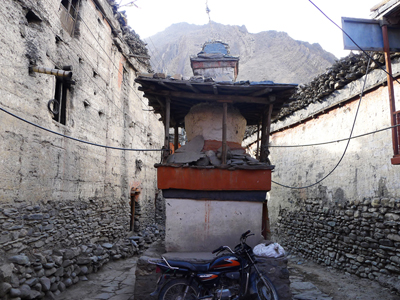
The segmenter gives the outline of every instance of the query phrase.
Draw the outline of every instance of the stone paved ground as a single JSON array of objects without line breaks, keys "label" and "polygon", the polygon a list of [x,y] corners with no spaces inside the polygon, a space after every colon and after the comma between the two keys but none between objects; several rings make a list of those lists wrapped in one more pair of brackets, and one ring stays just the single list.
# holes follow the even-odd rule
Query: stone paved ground
[{"label": "stone paved ground", "polygon": [[136,266],[138,258],[134,257],[129,259],[110,262],[104,266],[99,272],[90,274],[87,281],[83,281],[69,288],[56,298],[58,300],[69,300],[73,299],[80,300],[132,300],[134,288]]},{"label": "stone paved ground", "polygon": [[301,257],[293,255],[289,255],[289,262],[288,266],[290,274],[291,288],[294,299],[299,300],[363,300],[400,300],[400,297],[387,288],[382,287],[378,282],[364,279],[352,274],[346,274],[330,267],[325,267],[310,261],[305,260]]},{"label": "stone paved ground", "polygon": [[[352,300],[356,299],[367,300],[400,300],[400,297],[394,294],[389,290],[382,287],[376,282],[365,279],[361,279],[353,275],[346,275],[333,269],[330,269],[308,261],[296,256],[289,256],[289,266],[291,285],[291,289],[294,300]],[[98,273],[90,274],[87,281],[80,282],[76,285],[69,288],[56,298],[58,300],[69,300],[73,299],[82,300],[133,300],[136,266],[138,257],[111,262],[104,266]]]}]

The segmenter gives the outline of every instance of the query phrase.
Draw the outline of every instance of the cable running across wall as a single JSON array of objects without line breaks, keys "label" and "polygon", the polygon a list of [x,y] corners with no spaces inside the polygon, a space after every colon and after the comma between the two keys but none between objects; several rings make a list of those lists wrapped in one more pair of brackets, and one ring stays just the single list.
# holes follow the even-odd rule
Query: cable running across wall
[{"label": "cable running across wall", "polygon": [[267,147],[272,148],[289,148],[304,147],[317,146],[335,143],[346,141],[350,139],[354,139],[366,136],[384,131],[394,128],[400,127],[400,124],[392,126],[391,126],[380,129],[370,132],[348,138],[341,139],[332,141],[316,143],[312,144],[294,145],[270,145]]},{"label": "cable running across wall", "polygon": [[12,116],[13,117],[18,119],[24,122],[43,130],[69,139],[86,144],[109,149],[127,151],[144,151],[148,152],[152,151],[156,152],[163,151],[167,151],[164,149],[144,149],[124,148],[116,147],[104,145],[99,144],[86,141],[71,137],[54,131],[36,124],[16,115],[0,107],[0,110]]},{"label": "cable running across wall", "polygon": [[[78,15],[79,19],[81,20],[95,40],[98,44],[101,49],[106,55],[114,67],[121,76],[123,76],[123,72],[120,71],[118,66],[116,66],[114,62],[110,57],[103,47],[102,47],[100,43],[89,27],[83,19],[81,18],[79,14]],[[149,107],[149,105],[145,103],[142,99],[130,85],[127,86],[134,92],[134,93],[145,106]],[[98,12],[100,12],[105,19],[106,17],[102,12],[100,8],[94,3]],[[77,11],[75,6],[71,4],[71,7],[75,10]],[[32,0],[29,0],[31,3],[33,5],[31,1]],[[52,29],[53,33],[55,32]],[[156,116],[153,113],[154,117]],[[54,10],[52,11],[56,13]]]},{"label": "cable running across wall", "polygon": [[371,59],[368,60],[368,61],[365,78],[360,96],[360,98],[355,115],[353,123],[351,130],[350,135],[343,153],[337,164],[335,166],[328,174],[321,179],[314,183],[307,186],[299,187],[294,187],[282,184],[272,180],[271,181],[276,184],[283,187],[291,189],[303,189],[311,187],[317,185],[328,177],[335,171],[342,161],[347,151],[355,126],[363,96],[363,95],[365,88],[369,70]]},{"label": "cable running across wall", "polygon": [[[80,64],[78,60],[79,69],[88,76],[94,85],[96,85],[103,93],[106,99],[114,105],[121,113],[125,114],[127,112],[125,112],[120,108],[119,108],[115,102],[111,100],[107,93],[93,80],[92,76],[87,73],[80,65]],[[85,56],[88,62],[89,66],[93,69],[95,69],[91,63],[91,62],[87,55],[79,43],[73,43],[69,45],[72,49],[72,45],[77,44],[79,48],[82,55],[83,56]],[[139,99],[145,106],[150,107],[145,103],[144,103],[140,96],[135,92],[131,86],[129,86],[130,90],[131,88],[135,94]],[[53,32],[53,34],[57,35],[57,33],[50,27],[48,28]],[[58,67],[56,68],[62,69],[62,67],[57,65],[54,61],[52,62]],[[27,0],[30,1],[32,5],[34,5],[31,1],[32,0]],[[152,115],[157,119],[157,118],[153,113]],[[104,79],[100,76],[103,80],[104,82],[105,80]],[[66,47],[66,45],[62,44]],[[118,69],[118,73],[120,73]],[[133,118],[131,115],[130,116]]]},{"label": "cable running across wall", "polygon": [[381,70],[382,70],[394,80],[398,83],[400,84],[400,82],[384,69],[379,62],[375,60],[363,49],[354,41],[348,33],[344,30],[335,22],[326,14],[311,0],[307,0],[319,11],[331,22],[345,34],[356,46],[358,48],[371,60],[378,65]]}]

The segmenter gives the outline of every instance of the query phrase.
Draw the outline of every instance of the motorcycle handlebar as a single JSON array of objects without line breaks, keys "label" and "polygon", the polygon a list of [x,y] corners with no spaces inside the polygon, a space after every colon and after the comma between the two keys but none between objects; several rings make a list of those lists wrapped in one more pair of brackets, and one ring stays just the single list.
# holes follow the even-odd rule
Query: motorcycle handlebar
[{"label": "motorcycle handlebar", "polygon": [[245,238],[251,231],[252,230],[247,230],[246,232],[242,234],[241,238]]},{"label": "motorcycle handlebar", "polygon": [[213,251],[212,250],[212,254],[213,254],[220,251],[224,250],[226,248],[224,246],[220,246],[220,247],[216,249]]}]

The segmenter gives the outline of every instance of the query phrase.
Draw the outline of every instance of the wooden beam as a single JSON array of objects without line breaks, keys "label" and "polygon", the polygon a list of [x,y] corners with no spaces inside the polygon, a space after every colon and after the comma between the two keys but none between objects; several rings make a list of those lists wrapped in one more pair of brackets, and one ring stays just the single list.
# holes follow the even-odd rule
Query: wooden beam
[{"label": "wooden beam", "polygon": [[161,95],[162,96],[169,97],[184,98],[193,100],[206,101],[214,101],[216,102],[221,100],[230,101],[234,103],[249,103],[270,104],[270,97],[253,97],[249,96],[231,95],[226,95],[200,94],[194,94],[189,92],[167,91],[152,91],[147,94]]},{"label": "wooden beam", "polygon": [[191,88],[191,90],[197,94],[201,92],[189,82],[187,82],[186,85]]},{"label": "wooden beam", "polygon": [[171,90],[175,91],[179,91],[180,90],[176,88],[167,84],[160,80],[158,83],[159,84],[162,86],[163,86]]},{"label": "wooden beam", "polygon": [[226,165],[227,161],[227,119],[227,103],[223,103],[223,111],[222,130],[222,165]]},{"label": "wooden beam", "polygon": [[[384,45],[384,54],[386,63],[387,75],[388,88],[389,98],[390,110],[391,126],[396,125],[396,115],[394,114],[396,110],[395,103],[395,97],[393,85],[392,68],[391,69],[390,47],[389,42],[387,25],[383,25],[382,28],[383,37]],[[399,144],[398,137],[396,133],[397,128],[392,128],[392,144],[394,156],[399,155]]]},{"label": "wooden beam", "polygon": [[174,150],[175,152],[178,148],[179,144],[179,129],[178,124],[176,121],[174,128]]},{"label": "wooden beam", "polygon": [[262,118],[262,128],[261,145],[260,158],[260,162],[268,162],[269,150],[268,148],[269,144],[269,136],[270,132],[271,118],[273,106],[271,103],[268,107],[266,105]]},{"label": "wooden beam", "polygon": [[260,96],[271,92],[272,91],[274,90],[270,88],[265,88],[259,91],[257,91],[251,94],[251,96]]},{"label": "wooden beam", "polygon": [[258,123],[257,126],[257,142],[256,155],[256,159],[259,159],[260,155],[259,154],[260,146],[259,148],[260,144],[260,123]]},{"label": "wooden beam", "polygon": [[[168,98],[166,99],[165,112],[165,136],[164,147],[165,149],[169,149],[169,136],[170,118],[170,99]],[[165,162],[169,154],[169,151],[164,151],[163,158],[163,162]]]},{"label": "wooden beam", "polygon": [[215,85],[211,86],[213,87],[214,94],[217,95],[218,95],[218,87]]}]

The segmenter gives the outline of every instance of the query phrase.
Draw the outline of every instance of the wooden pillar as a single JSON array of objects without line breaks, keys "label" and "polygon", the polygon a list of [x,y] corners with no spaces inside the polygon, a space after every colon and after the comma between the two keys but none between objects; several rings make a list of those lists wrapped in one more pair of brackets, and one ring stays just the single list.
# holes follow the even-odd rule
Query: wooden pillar
[{"label": "wooden pillar", "polygon": [[178,149],[179,145],[179,128],[177,123],[175,123],[174,130],[174,151],[176,151]]},{"label": "wooden pillar", "polygon": [[223,103],[223,111],[222,130],[222,165],[226,165],[227,161],[227,140],[226,142],[227,136],[227,103]]},{"label": "wooden pillar", "polygon": [[259,150],[260,146],[260,123],[258,123],[257,126],[257,142],[256,147],[257,145],[256,150],[256,159],[259,159],[260,155],[260,148]]},{"label": "wooden pillar", "polygon": [[[169,150],[169,137],[170,119],[170,98],[168,98],[166,99],[165,112],[165,135],[164,148]],[[165,162],[169,154],[169,151],[164,151],[163,158],[163,162]]]},{"label": "wooden pillar", "polygon": [[272,114],[273,104],[269,104],[271,105],[265,107],[262,117],[262,124],[261,133],[262,131],[261,141],[260,162],[267,162],[268,160],[269,150],[268,152],[269,139],[271,122],[271,118]]},{"label": "wooden pillar", "polygon": [[[387,74],[388,90],[389,96],[390,110],[391,126],[396,125],[396,117],[395,98],[393,84],[392,70],[391,66],[390,51],[388,34],[387,25],[383,25],[382,30],[384,46],[384,53],[385,57]],[[399,155],[399,144],[396,128],[392,128],[392,144],[393,148],[394,156]]]}]

